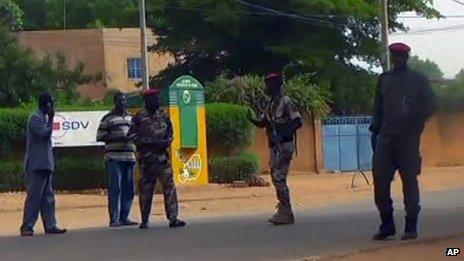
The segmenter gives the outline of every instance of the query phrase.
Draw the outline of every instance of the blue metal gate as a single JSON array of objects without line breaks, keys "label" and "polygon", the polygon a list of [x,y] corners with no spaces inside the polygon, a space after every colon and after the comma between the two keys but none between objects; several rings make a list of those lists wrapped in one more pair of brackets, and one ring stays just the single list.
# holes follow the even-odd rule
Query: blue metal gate
[{"label": "blue metal gate", "polygon": [[372,159],[371,136],[368,128],[372,120],[371,117],[361,117],[333,117],[323,120],[323,139],[324,153],[325,169],[329,171],[340,171],[344,172],[353,171],[363,171],[370,170],[372,166]]}]

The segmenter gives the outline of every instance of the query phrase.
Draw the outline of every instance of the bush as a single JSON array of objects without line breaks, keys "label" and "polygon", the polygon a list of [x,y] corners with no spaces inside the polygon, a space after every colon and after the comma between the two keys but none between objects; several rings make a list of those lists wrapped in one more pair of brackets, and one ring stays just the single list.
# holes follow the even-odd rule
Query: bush
[{"label": "bush", "polygon": [[65,97],[69,100],[74,100],[76,97],[76,86],[91,82],[97,82],[102,79],[98,76],[84,75],[84,65],[81,63],[72,69],[68,69],[64,56],[60,54],[52,55],[48,55],[42,59],[37,59],[32,51],[22,47],[15,35],[0,24],[0,105],[5,106],[14,107],[31,101],[40,94],[43,90],[51,90],[60,96]]},{"label": "bush", "polygon": [[4,156],[10,153],[15,149],[14,144],[18,144],[20,141],[25,139],[27,122],[29,115],[29,111],[24,109],[0,109],[0,156]]},{"label": "bush", "polygon": [[[206,85],[205,97],[208,102],[219,102],[235,104],[247,106],[259,113],[263,111],[267,104],[270,102],[269,97],[266,93],[266,89],[263,77],[251,75],[236,77],[229,79],[225,75],[221,75],[215,81],[211,82]],[[294,102],[298,110],[303,113],[312,111],[322,116],[329,112],[330,94],[326,87],[317,84],[310,74],[298,74],[287,80],[286,85],[285,92]]]},{"label": "bush", "polygon": [[442,111],[449,112],[459,112],[464,110],[464,78],[459,80],[455,80],[448,85],[441,86],[435,87],[435,91],[437,95],[439,103],[439,107]]},{"label": "bush", "polygon": [[[30,104],[24,105],[20,108],[10,109],[0,109],[0,156],[5,156],[11,154],[13,151],[18,149],[17,144],[25,144],[27,123],[30,113],[36,110],[37,106],[34,102]],[[82,111],[105,110],[110,110],[111,106],[95,104],[84,107],[82,106],[77,107],[69,105],[62,105],[57,108],[57,111]]]},{"label": "bush", "polygon": [[236,157],[215,157],[211,158],[209,167],[210,173],[210,181],[216,183],[229,183],[235,181],[243,181],[247,179],[251,175],[259,172],[259,161],[258,157],[254,154],[250,153],[243,153]]},{"label": "bush", "polygon": [[210,156],[232,156],[240,154],[243,150],[251,145],[254,139],[254,128],[247,118],[247,108],[239,105],[223,104],[206,104],[207,124],[207,131],[208,151]]},{"label": "bush", "polygon": [[[77,160],[73,158],[67,158],[60,161],[58,168],[54,174],[54,188],[57,190],[79,190],[99,188],[106,188],[107,184],[107,179],[105,166],[103,160],[81,159]],[[11,191],[19,191],[24,190],[25,181],[23,165],[23,162],[0,162],[0,192]]]}]

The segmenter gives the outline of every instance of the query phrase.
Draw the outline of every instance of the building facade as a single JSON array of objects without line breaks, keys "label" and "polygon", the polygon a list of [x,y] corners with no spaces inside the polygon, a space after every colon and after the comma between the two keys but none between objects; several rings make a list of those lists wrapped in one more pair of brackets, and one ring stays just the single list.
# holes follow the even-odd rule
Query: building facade
[{"label": "building facade", "polygon": [[[74,68],[80,63],[84,64],[84,73],[90,75],[101,76],[101,80],[87,84],[78,87],[78,91],[81,97],[93,100],[98,100],[103,99],[108,91],[113,89],[120,90],[124,92],[132,92],[137,91],[137,84],[141,81],[142,75],[141,49],[140,44],[140,30],[136,28],[127,28],[123,29],[87,29],[67,30],[45,31],[26,31],[17,33],[19,41],[24,47],[29,48],[40,58],[50,55],[62,54],[65,58],[69,68]],[[168,66],[174,59],[170,54],[149,53],[149,70],[150,76],[156,75]],[[152,32],[148,34],[147,41],[149,47],[156,43],[156,35]]]}]

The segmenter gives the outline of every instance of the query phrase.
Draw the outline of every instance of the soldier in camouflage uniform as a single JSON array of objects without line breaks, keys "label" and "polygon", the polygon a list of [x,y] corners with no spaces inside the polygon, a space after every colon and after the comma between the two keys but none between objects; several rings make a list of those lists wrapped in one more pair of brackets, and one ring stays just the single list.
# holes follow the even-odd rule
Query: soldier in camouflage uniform
[{"label": "soldier in camouflage uniform", "polygon": [[290,195],[287,180],[289,169],[295,148],[295,138],[296,132],[302,125],[302,121],[300,113],[296,110],[294,105],[289,97],[283,94],[283,77],[281,73],[267,75],[265,79],[267,87],[272,96],[270,104],[258,119],[253,118],[250,111],[249,119],[257,128],[267,128],[268,143],[270,150],[270,163],[272,182],[276,190],[277,199],[279,201],[277,213],[268,221],[276,225],[289,224],[294,224],[294,218],[290,201]]},{"label": "soldier in camouflage uniform", "polygon": [[154,190],[157,178],[161,183],[164,195],[165,211],[170,227],[178,227],[185,226],[186,222],[177,219],[178,211],[178,205],[176,188],[174,183],[172,167],[168,150],[173,140],[173,131],[172,124],[168,116],[160,106],[159,89],[151,89],[144,93],[145,108],[138,113],[132,120],[132,127],[130,132],[139,152],[139,163],[142,176],[139,185],[140,196],[139,197],[142,220],[140,228],[148,228],[149,217],[151,210]]}]

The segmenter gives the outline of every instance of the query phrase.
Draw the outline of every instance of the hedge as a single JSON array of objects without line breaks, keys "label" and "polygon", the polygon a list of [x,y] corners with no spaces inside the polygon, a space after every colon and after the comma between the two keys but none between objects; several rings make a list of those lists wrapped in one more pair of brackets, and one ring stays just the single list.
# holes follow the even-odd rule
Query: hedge
[{"label": "hedge", "polygon": [[[29,105],[23,108],[8,108],[0,109],[0,157],[11,154],[15,148],[14,144],[24,144],[26,136],[26,130],[29,114],[36,110]],[[84,106],[86,107],[78,106],[64,105],[57,108],[58,111],[81,111],[104,110],[108,110],[111,108],[103,105],[91,106]]]},{"label": "hedge", "polygon": [[234,157],[213,157],[210,161],[210,182],[217,183],[229,183],[235,181],[244,181],[253,174],[259,173],[259,159],[255,154],[246,152]]},{"label": "hedge", "polygon": [[[257,156],[250,153],[243,153],[252,143],[254,139],[254,129],[247,119],[247,108],[239,105],[221,104],[206,104],[208,145],[211,171],[210,176],[211,182],[229,182],[235,180],[243,180],[250,174],[259,172],[259,162]],[[106,187],[106,173],[104,164],[100,156],[93,156],[86,154],[86,158],[82,158],[80,154],[75,157],[68,150],[62,153],[63,158],[59,162],[59,166],[54,176],[55,190],[79,190]],[[12,159],[12,151],[18,151],[17,144],[22,144],[20,150],[24,150],[25,131],[28,118],[33,107],[14,109],[0,109],[0,156],[3,160],[7,156]],[[0,162],[0,191],[15,191],[24,189],[24,182],[23,165],[22,161]],[[68,106],[57,109],[62,111],[69,110],[102,110],[110,108],[101,106],[79,107],[72,107]]]},{"label": "hedge", "polygon": [[22,109],[0,109],[0,156],[6,155],[12,152],[14,147],[14,144],[20,141],[25,139],[25,135],[27,122],[29,115],[29,111]]},{"label": "hedge", "polygon": [[[79,190],[101,188],[106,188],[107,183],[106,169],[103,160],[66,158],[61,160],[60,160],[58,168],[54,174],[54,188],[57,190]],[[16,161],[18,162],[0,162],[0,192],[11,191],[19,191],[24,190],[25,180],[23,166],[23,162]]]},{"label": "hedge", "polygon": [[247,118],[247,108],[243,106],[228,104],[216,103],[218,104],[207,104],[206,106],[208,153],[210,156],[234,156],[238,155],[251,145],[254,139],[254,128]]}]

